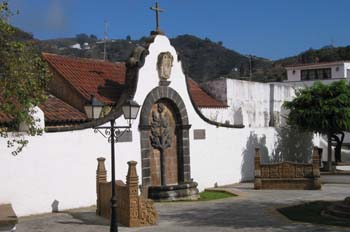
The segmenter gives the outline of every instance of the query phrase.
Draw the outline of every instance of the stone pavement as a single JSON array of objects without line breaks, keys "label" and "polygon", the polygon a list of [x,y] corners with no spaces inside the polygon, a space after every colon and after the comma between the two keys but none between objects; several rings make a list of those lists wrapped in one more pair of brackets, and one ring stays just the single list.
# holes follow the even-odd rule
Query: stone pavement
[{"label": "stone pavement", "polygon": [[[119,231],[132,232],[136,231],[145,232],[163,231],[176,232],[182,231],[187,232],[228,231],[247,232],[264,231],[283,232],[287,231],[320,232],[327,232],[350,231],[350,228],[320,225],[305,223],[293,222],[276,212],[274,208],[288,205],[317,200],[341,200],[350,195],[350,185],[332,184],[323,185],[323,189],[319,191],[263,190],[252,190],[252,184],[240,184],[225,187],[230,190],[239,193],[240,197],[204,202],[156,203],[160,218],[159,222],[157,226],[138,228],[130,228],[120,227]],[[109,232],[108,220],[95,216],[94,208],[86,208],[59,213],[20,218],[18,227],[16,232]]]}]

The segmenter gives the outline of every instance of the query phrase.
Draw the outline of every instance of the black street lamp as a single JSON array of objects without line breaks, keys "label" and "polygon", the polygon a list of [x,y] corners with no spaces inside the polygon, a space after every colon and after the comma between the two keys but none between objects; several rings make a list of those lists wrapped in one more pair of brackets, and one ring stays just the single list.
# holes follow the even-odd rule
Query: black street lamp
[{"label": "black street lamp", "polygon": [[99,101],[98,101],[94,95],[91,95],[91,98],[89,104],[85,105],[84,108],[86,114],[89,119],[95,119],[99,118],[102,111],[104,104]]},{"label": "black street lamp", "polygon": [[[106,126],[94,127],[95,133],[100,132],[111,144],[111,172],[112,178],[111,182],[112,186],[111,211],[111,217],[110,232],[118,232],[117,217],[117,198],[115,186],[115,147],[114,143],[118,142],[118,140],[125,132],[130,131],[131,125],[131,121],[137,118],[140,106],[139,104],[131,99],[129,99],[122,107],[123,114],[125,119],[127,120],[128,124],[127,126],[115,126],[115,119],[110,120],[110,126]],[[96,107],[100,107],[102,106],[92,104],[93,108]],[[105,130],[103,134],[99,129]],[[97,117],[93,119],[97,119]]]}]

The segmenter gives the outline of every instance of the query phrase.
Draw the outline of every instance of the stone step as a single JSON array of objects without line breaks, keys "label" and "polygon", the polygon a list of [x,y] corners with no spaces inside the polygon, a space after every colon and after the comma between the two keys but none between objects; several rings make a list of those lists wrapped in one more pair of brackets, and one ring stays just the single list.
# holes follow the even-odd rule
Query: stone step
[{"label": "stone step", "polygon": [[346,213],[350,214],[350,206],[349,205],[339,204],[335,206],[336,209],[343,212],[348,212]]},{"label": "stone step", "polygon": [[331,173],[333,172],[321,172],[320,180],[322,184],[350,184],[350,172],[342,171]]},{"label": "stone step", "polygon": [[340,162],[336,163],[336,166],[349,166],[350,168],[350,162]]},{"label": "stone step", "polygon": [[334,217],[346,219],[350,219],[350,212],[343,211],[336,207],[332,206],[326,210],[326,214],[327,214]]}]

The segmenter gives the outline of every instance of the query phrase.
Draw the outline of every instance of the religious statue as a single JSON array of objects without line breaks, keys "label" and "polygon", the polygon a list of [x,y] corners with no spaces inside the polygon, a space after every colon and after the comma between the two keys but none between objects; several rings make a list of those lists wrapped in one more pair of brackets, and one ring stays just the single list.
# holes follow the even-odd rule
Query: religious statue
[{"label": "religious statue", "polygon": [[173,57],[170,52],[162,52],[158,57],[157,67],[158,71],[159,77],[161,80],[167,80],[170,78],[172,65],[173,63]]}]

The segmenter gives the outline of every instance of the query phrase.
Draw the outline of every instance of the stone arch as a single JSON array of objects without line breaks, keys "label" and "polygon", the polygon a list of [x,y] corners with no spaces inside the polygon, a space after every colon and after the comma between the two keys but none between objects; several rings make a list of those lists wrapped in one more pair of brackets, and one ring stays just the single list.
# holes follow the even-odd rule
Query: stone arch
[{"label": "stone arch", "polygon": [[186,183],[191,181],[190,164],[189,139],[189,132],[190,126],[187,111],[184,102],[178,93],[172,88],[165,86],[160,86],[153,89],[146,97],[142,106],[139,125],[141,140],[141,153],[142,175],[142,183],[143,187],[147,187],[151,185],[151,158],[152,146],[150,140],[150,134],[151,126],[149,118],[151,113],[152,108],[157,102],[164,101],[170,104],[174,112],[176,120],[177,146],[177,162],[178,184]]}]

